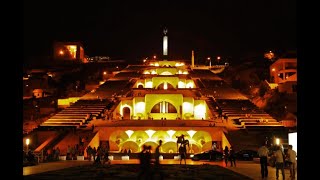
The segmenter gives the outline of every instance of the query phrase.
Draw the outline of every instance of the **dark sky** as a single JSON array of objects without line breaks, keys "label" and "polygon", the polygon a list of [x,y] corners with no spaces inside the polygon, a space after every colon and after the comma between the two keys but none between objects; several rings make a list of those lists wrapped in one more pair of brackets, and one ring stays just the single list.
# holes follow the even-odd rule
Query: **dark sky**
[{"label": "dark sky", "polygon": [[156,0],[148,1],[130,0],[126,1],[120,0],[98,0],[78,1],[72,0],[36,1],[24,0],[24,13],[23,17],[24,23],[24,48],[26,57],[41,56],[50,56],[52,52],[52,45],[54,40],[61,41],[79,41],[83,43],[86,55],[93,56],[98,55],[134,60],[144,57],[162,54],[162,32],[164,27],[168,27],[169,45],[169,58],[183,58],[190,59],[192,48],[199,57],[203,57],[220,55],[225,56],[236,56],[240,54],[257,51],[284,49],[296,49],[297,44],[296,9],[296,0],[220,0],[199,0],[195,1],[175,0]]}]

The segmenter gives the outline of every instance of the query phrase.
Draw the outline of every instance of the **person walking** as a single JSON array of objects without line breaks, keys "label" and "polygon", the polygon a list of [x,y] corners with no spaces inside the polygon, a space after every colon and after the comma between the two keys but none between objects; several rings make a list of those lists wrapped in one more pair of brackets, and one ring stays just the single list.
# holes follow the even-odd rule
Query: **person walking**
[{"label": "person walking", "polygon": [[228,146],[225,146],[225,149],[223,150],[224,152],[224,158],[226,167],[227,167],[229,156],[229,150]]},{"label": "person walking", "polygon": [[93,162],[97,161],[96,160],[97,151],[96,147],[94,147],[91,152],[91,154],[93,157]]},{"label": "person walking", "polygon": [[162,144],[162,140],[159,140],[159,144],[156,149],[155,152],[155,165],[157,166],[161,165],[160,164],[159,158],[161,154],[160,153],[160,148]]},{"label": "person walking", "polygon": [[288,148],[287,154],[288,160],[290,171],[290,178],[293,180],[295,179],[296,167],[296,161],[297,153],[292,149],[292,145],[289,145]]},{"label": "person walking", "polygon": [[231,165],[232,168],[234,164],[234,167],[236,167],[236,160],[234,148],[233,148],[231,145],[229,154],[229,158]]},{"label": "person walking", "polygon": [[163,174],[160,164],[160,159],[159,159],[161,154],[160,153],[160,148],[162,144],[162,140],[159,140],[159,144],[156,149],[155,152],[155,165],[154,170],[155,168],[154,172],[155,170],[154,174],[158,174],[160,175],[160,179],[163,179]]},{"label": "person walking", "polygon": [[107,161],[107,164],[111,164],[111,162],[109,158],[109,148],[105,147],[107,148],[103,148],[103,160],[102,164],[105,164]]},{"label": "person walking", "polygon": [[88,160],[91,161],[92,153],[93,150],[90,145],[86,148],[86,149]]},{"label": "person walking", "polygon": [[285,180],[284,164],[284,155],[279,145],[278,147],[277,145],[276,150],[274,153],[275,160],[276,174],[276,179],[278,180],[279,178],[279,171],[280,169],[282,174],[283,180]]},{"label": "person walking", "polygon": [[261,174],[262,178],[268,177],[268,158],[267,160],[269,152],[269,151],[264,142],[263,144],[258,150],[258,154],[260,158]]},{"label": "person walking", "polygon": [[151,155],[150,150],[151,152],[151,146],[149,146],[143,145],[143,149],[142,150],[139,154],[140,166],[140,171],[138,175],[138,179],[151,179]]}]

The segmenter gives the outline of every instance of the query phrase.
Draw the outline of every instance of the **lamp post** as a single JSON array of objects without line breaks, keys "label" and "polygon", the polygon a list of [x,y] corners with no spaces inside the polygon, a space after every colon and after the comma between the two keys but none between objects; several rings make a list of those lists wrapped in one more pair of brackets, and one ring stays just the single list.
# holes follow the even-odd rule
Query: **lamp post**
[{"label": "lamp post", "polygon": [[275,73],[276,69],[274,68],[272,68],[272,72],[271,77],[272,75],[271,80],[272,81],[270,82],[275,83],[275,77],[276,71]]},{"label": "lamp post", "polygon": [[27,152],[29,151],[29,146],[28,148],[30,141],[30,139],[28,137],[26,140]]},{"label": "lamp post", "polygon": [[280,139],[278,138],[276,138],[276,145],[280,145]]},{"label": "lamp post", "polygon": [[207,60],[209,60],[209,68],[211,68],[211,57],[207,57]]}]

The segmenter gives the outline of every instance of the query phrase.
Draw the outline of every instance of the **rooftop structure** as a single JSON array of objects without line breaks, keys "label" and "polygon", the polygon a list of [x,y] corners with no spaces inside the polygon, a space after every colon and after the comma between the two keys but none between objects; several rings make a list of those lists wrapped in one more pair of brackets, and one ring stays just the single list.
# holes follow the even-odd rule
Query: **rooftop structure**
[{"label": "rooftop structure", "polygon": [[86,63],[87,61],[87,59],[85,57],[84,50],[82,44],[79,42],[56,42],[54,43],[53,56],[54,60],[59,60],[72,61]]},{"label": "rooftop structure", "polygon": [[272,83],[276,84],[280,92],[285,92],[292,93],[296,92],[297,88],[296,89],[297,81],[297,59],[295,58],[281,58],[276,61],[270,66],[270,71],[271,83]]}]

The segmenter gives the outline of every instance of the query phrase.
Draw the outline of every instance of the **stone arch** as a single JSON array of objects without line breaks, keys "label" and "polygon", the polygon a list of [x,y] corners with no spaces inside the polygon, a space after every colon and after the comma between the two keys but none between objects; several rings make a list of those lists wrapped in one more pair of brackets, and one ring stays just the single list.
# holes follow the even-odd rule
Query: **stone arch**
[{"label": "stone arch", "polygon": [[212,138],[210,134],[211,133],[209,133],[205,131],[197,131],[193,136],[193,140],[199,144],[202,144],[200,145],[204,146],[204,144],[209,143],[207,142],[212,143]]},{"label": "stone arch", "polygon": [[188,139],[189,141],[190,137],[187,132],[188,131],[183,131],[179,130],[181,131],[177,131],[173,134],[172,139],[177,140],[176,136],[181,136],[183,134],[185,139]]},{"label": "stone arch", "polygon": [[126,131],[118,130],[116,131],[115,131],[110,134],[109,141],[110,151],[115,151],[119,150],[119,145],[123,143],[129,139],[128,135],[124,132]]},{"label": "stone arch", "polygon": [[141,88],[140,89],[144,88],[144,84],[142,83],[138,83],[137,86],[137,88]]},{"label": "stone arch", "polygon": [[151,139],[157,139],[157,143],[160,139],[164,142],[165,139],[170,138],[169,134],[165,131],[157,131],[152,135]]},{"label": "stone arch", "polygon": [[144,131],[134,131],[134,132],[131,136],[130,138],[131,140],[136,142],[139,146],[145,142],[149,137],[149,135]]},{"label": "stone arch", "polygon": [[[161,101],[167,103],[168,103],[168,112],[164,112],[167,113],[176,113],[178,112],[176,107],[171,103],[167,101]],[[160,111],[160,103],[162,102],[159,102],[155,104],[151,109],[151,113],[163,113],[161,112]]]},{"label": "stone arch", "polygon": [[160,74],[161,75],[174,75],[172,73],[168,71],[165,71]]},{"label": "stone arch", "polygon": [[176,103],[171,100],[171,99],[164,98],[162,99],[157,99],[157,101],[156,101],[152,104],[150,104],[150,107],[152,107],[150,110],[151,113],[152,108],[157,104],[164,101],[170,103],[174,106],[177,111],[177,113],[179,113],[178,110],[179,110],[179,106],[175,106]]},{"label": "stone arch", "polygon": [[125,142],[120,145],[120,149],[122,150],[126,149],[128,151],[130,148],[132,153],[136,153],[140,151],[140,149],[137,143],[133,141],[127,141]]},{"label": "stone arch", "polygon": [[167,153],[173,153],[177,152],[177,147],[176,142],[170,141],[163,143],[161,147],[162,147],[162,152]]},{"label": "stone arch", "polygon": [[142,147],[143,145],[150,146],[151,146],[151,152],[154,153],[156,148],[158,145],[159,144],[153,141],[148,141],[146,142],[142,145],[141,145],[140,149],[141,147],[141,151],[143,148]]},{"label": "stone arch", "polygon": [[132,109],[129,105],[125,104],[127,105],[123,105],[121,111],[122,111],[122,115],[123,119],[131,119]]},{"label": "stone arch", "polygon": [[[167,89],[175,89],[175,88],[171,83],[167,82],[166,81],[167,85]],[[157,89],[164,89],[164,82],[160,84],[157,86]]]}]

